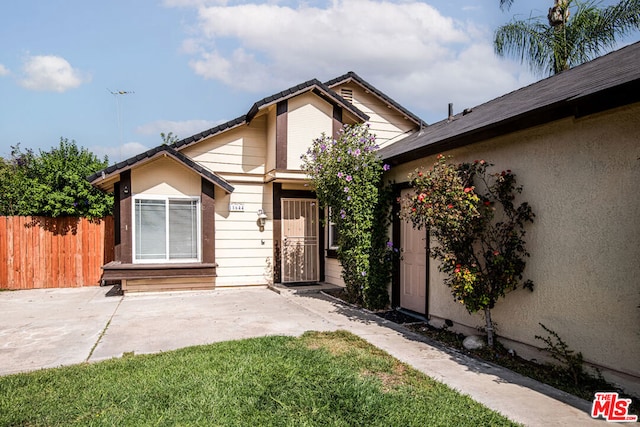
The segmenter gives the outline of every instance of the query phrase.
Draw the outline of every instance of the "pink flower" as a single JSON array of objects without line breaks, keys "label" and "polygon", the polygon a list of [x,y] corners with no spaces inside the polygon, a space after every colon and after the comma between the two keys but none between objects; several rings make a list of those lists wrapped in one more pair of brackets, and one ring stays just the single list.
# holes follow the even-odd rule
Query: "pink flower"
[{"label": "pink flower", "polygon": [[500,254],[500,252],[496,250],[494,250],[493,253],[494,256],[496,256]]},{"label": "pink flower", "polygon": [[453,204],[448,204],[447,207],[448,209],[452,209],[454,207]]},{"label": "pink flower", "polygon": [[471,187],[466,187],[468,188],[464,188],[464,192],[467,193],[471,192],[474,189]]}]

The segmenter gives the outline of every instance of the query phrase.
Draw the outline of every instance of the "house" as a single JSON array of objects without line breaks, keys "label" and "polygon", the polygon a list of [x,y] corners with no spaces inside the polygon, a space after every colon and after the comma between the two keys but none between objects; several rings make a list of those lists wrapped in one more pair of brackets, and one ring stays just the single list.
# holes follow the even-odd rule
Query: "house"
[{"label": "house", "polygon": [[[640,171],[640,43],[636,43],[597,59],[464,111],[380,150],[385,161],[393,166],[388,177],[398,183],[398,196],[411,191],[406,184],[409,172],[433,165],[438,154],[451,155],[456,163],[482,159],[495,164],[496,172],[512,169],[523,188],[520,200],[529,202],[536,216],[533,224],[527,226],[527,250],[531,253],[524,275],[535,283],[534,291],[515,290],[491,310],[501,342],[526,357],[541,359],[541,354],[535,350],[546,346],[534,335],[547,336],[539,322],[557,333],[573,350],[582,352],[586,364],[601,370],[605,377],[640,396]],[[397,218],[393,226],[394,243],[404,250],[391,290],[392,304],[424,315],[436,326],[452,322],[456,330],[472,335],[485,323],[481,315],[470,315],[461,304],[455,302],[435,261],[429,259],[425,246],[431,244],[424,230],[419,231]]]},{"label": "house", "polygon": [[103,266],[103,281],[120,281],[125,292],[148,290],[209,288],[224,286],[264,285],[273,275],[276,283],[323,282],[341,284],[340,267],[333,253],[329,233],[323,226],[324,212],[318,208],[314,193],[308,188],[300,157],[320,134],[335,135],[345,124],[368,123],[383,147],[419,131],[423,124],[419,118],[354,73],[350,72],[325,83],[311,80],[258,101],[242,116],[170,145],[162,145],[100,171],[88,178],[92,184],[115,195],[115,261]]}]

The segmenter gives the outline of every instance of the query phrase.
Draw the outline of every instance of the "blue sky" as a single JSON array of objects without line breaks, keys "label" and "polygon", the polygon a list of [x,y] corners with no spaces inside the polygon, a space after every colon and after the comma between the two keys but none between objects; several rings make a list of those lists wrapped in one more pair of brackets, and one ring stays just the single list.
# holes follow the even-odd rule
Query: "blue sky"
[{"label": "blue sky", "polygon": [[[445,118],[448,102],[453,102],[457,112],[489,100],[537,80],[524,65],[494,56],[491,43],[493,30],[515,15],[544,15],[552,0],[517,0],[509,13],[500,11],[497,0],[463,0],[395,1],[347,0],[321,1],[127,0],[94,1],[78,0],[23,0],[4,3],[0,23],[0,156],[8,157],[12,145],[47,151],[65,136],[101,156],[108,155],[111,164],[162,143],[159,132],[173,132],[181,139],[246,113],[254,101],[315,77],[325,81],[352,70],[429,123]],[[112,95],[120,91],[133,93]]]}]

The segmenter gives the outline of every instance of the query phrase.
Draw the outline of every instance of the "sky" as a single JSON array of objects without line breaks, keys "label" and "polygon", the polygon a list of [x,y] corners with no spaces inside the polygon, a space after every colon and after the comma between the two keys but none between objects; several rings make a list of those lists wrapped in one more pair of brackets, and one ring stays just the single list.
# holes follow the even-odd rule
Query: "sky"
[{"label": "sky", "polygon": [[22,0],[3,3],[0,23],[0,157],[10,157],[11,146],[46,151],[59,144],[60,138],[67,138],[114,163],[161,144],[160,132],[172,133],[182,139],[245,114],[256,101],[313,78],[326,81],[352,71],[430,124],[446,117],[448,103],[453,102],[455,113],[480,104],[541,79],[519,62],[495,56],[492,45],[493,30],[514,17],[545,16],[551,0],[517,0],[508,12],[500,11],[498,0],[335,0],[331,1],[117,0]]}]

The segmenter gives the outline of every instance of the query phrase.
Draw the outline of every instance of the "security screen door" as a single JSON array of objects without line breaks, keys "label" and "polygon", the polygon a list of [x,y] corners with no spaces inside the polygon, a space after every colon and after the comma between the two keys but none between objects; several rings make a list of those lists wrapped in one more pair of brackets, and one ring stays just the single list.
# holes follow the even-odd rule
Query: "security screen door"
[{"label": "security screen door", "polygon": [[319,261],[318,238],[319,222],[317,200],[313,199],[281,199],[282,223],[282,283],[311,282],[317,282],[319,278]]}]

